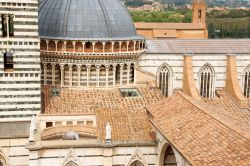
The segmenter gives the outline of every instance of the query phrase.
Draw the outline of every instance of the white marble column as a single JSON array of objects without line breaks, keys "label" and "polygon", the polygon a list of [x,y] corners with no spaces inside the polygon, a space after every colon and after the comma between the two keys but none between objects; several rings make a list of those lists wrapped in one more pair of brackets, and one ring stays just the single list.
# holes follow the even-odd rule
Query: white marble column
[{"label": "white marble column", "polygon": [[63,51],[66,52],[66,48],[67,42],[66,41],[62,42],[64,43],[63,46]]},{"label": "white marble column", "polygon": [[44,73],[44,85],[47,85],[47,63],[43,63]]},{"label": "white marble column", "polygon": [[116,82],[116,64],[113,64],[113,86],[115,86]]},{"label": "white marble column", "polygon": [[48,52],[49,50],[49,40],[46,40],[47,50]]},{"label": "white marble column", "polygon": [[121,51],[122,47],[121,49],[122,43],[123,42],[119,41],[119,52],[121,52]]},{"label": "white marble column", "polygon": [[103,48],[103,55],[105,52],[105,42],[102,42]]},{"label": "white marble column", "polygon": [[124,64],[120,64],[120,85],[124,84],[123,83],[123,70]]},{"label": "white marble column", "polygon": [[130,65],[132,64],[128,63],[127,66],[127,85],[131,84],[130,83]]},{"label": "white marble column", "polygon": [[52,66],[52,85],[55,85],[55,65],[57,65],[53,63]]},{"label": "white marble column", "polygon": [[111,51],[113,54],[114,50],[114,42],[112,42],[111,45]]},{"label": "white marble column", "polygon": [[108,86],[109,80],[109,65],[107,64],[105,65],[106,73],[106,86]]},{"label": "white marble column", "polygon": [[93,48],[92,53],[96,52],[95,51],[95,44],[97,43],[93,42],[92,44]]},{"label": "white marble column", "polygon": [[127,53],[129,50],[129,41],[126,42],[127,46],[126,44],[127,48]]},{"label": "white marble column", "polygon": [[134,43],[134,53],[136,49],[136,41],[134,41],[133,45]]},{"label": "white marble column", "polygon": [[82,65],[81,64],[77,64],[77,68],[78,80],[78,87],[82,86],[81,85],[81,67]]},{"label": "white marble column", "polygon": [[83,50],[83,54],[85,51],[85,42],[82,42]]},{"label": "white marble column", "polygon": [[138,67],[136,61],[134,64],[134,84],[136,84],[137,80],[137,71],[136,73],[137,67]]},{"label": "white marble column", "polygon": [[74,41],[72,42],[73,46],[73,52],[76,52],[75,48],[76,42]]},{"label": "white marble column", "polygon": [[69,85],[71,88],[72,84],[72,70],[73,64],[69,64]]},{"label": "white marble column", "polygon": [[61,78],[61,86],[64,86],[64,64],[60,64]]},{"label": "white marble column", "polygon": [[96,86],[99,87],[100,83],[100,65],[96,65]]},{"label": "white marble column", "polygon": [[91,65],[89,63],[87,66],[86,64],[87,70],[87,86],[89,86],[89,82],[90,72]]},{"label": "white marble column", "polygon": [[57,53],[58,49],[58,41],[55,41],[55,44],[56,48],[55,50]]}]

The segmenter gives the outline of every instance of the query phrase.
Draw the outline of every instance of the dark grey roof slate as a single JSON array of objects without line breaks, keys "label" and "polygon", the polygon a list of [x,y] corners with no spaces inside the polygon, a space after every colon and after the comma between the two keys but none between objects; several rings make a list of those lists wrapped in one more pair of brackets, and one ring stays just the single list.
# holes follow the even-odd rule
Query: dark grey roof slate
[{"label": "dark grey roof slate", "polygon": [[180,54],[232,54],[250,54],[250,39],[172,39],[158,40],[154,39],[156,40],[148,40],[146,41],[147,45],[147,53],[153,53]]},{"label": "dark grey roof slate", "polygon": [[66,39],[70,40],[99,39],[121,39],[125,38],[136,39],[138,38],[132,20],[124,6],[121,4],[119,0],[44,0],[41,4],[39,8],[39,36],[42,38],[47,38]]}]

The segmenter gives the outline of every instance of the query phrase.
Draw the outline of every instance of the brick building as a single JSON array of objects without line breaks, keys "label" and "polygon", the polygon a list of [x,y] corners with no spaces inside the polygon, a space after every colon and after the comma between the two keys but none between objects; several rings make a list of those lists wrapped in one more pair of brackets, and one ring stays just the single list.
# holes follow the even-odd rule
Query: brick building
[{"label": "brick building", "polygon": [[208,33],[206,25],[206,1],[204,0],[193,0],[192,15],[192,23],[165,23],[149,22],[151,23],[145,22],[135,22],[135,27],[137,31],[137,33],[143,36],[148,39],[207,39],[208,37]]}]

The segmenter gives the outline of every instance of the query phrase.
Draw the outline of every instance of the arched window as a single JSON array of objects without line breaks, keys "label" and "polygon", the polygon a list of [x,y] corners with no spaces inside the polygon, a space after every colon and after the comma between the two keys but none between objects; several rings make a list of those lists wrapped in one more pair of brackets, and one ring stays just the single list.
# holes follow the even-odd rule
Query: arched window
[{"label": "arched window", "polygon": [[0,166],[7,166],[7,163],[5,158],[0,154]]},{"label": "arched window", "polygon": [[168,147],[165,152],[164,161],[164,166],[169,166],[169,165],[173,166],[177,166],[176,159],[174,153],[174,152],[171,146],[168,146]]},{"label": "arched window", "polygon": [[175,154],[173,148],[168,143],[164,143],[161,149],[160,155],[159,157],[159,161],[158,165],[161,166],[177,166],[177,164]]},{"label": "arched window", "polygon": [[14,58],[12,53],[11,52],[8,52],[4,53],[4,69],[7,70],[12,70],[13,68],[13,58]]},{"label": "arched window", "polygon": [[144,166],[141,162],[137,160],[138,161],[135,161],[131,164],[128,166]]},{"label": "arched window", "polygon": [[164,65],[160,67],[158,71],[158,85],[161,90],[162,94],[167,97],[168,96],[172,95],[170,94],[171,86],[171,80],[172,74],[170,73],[172,73],[168,66],[166,65]]},{"label": "arched window", "polygon": [[201,69],[199,73],[199,78],[200,82],[199,80],[200,90],[200,95],[205,98],[213,98],[214,96],[214,83],[215,77],[214,72],[210,66],[211,65],[204,65]]},{"label": "arched window", "polygon": [[242,82],[243,80],[242,84],[243,82],[243,93],[245,97],[249,98],[250,96],[250,64],[245,70],[243,74]]},{"label": "arched window", "polygon": [[66,164],[64,165],[67,166],[78,166],[75,162],[71,161]]}]

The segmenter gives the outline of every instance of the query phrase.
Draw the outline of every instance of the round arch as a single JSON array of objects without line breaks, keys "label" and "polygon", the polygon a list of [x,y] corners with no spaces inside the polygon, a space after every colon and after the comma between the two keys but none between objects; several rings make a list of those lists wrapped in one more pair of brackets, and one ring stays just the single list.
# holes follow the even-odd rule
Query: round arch
[{"label": "round arch", "polygon": [[176,156],[171,145],[166,142],[164,142],[161,147],[160,150],[158,161],[158,166],[162,166],[166,165],[166,164],[171,162],[171,165],[176,166],[177,166],[177,164],[175,156]]}]

